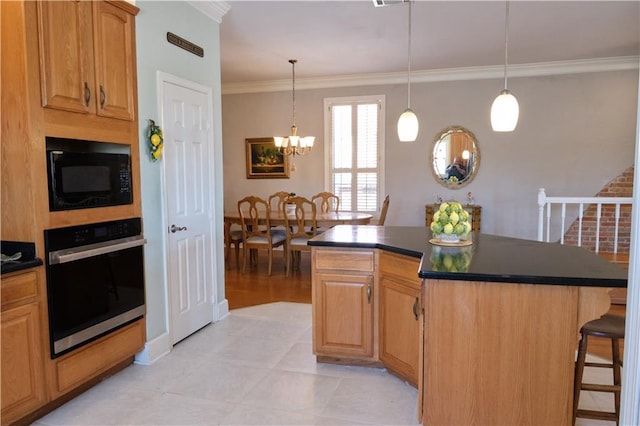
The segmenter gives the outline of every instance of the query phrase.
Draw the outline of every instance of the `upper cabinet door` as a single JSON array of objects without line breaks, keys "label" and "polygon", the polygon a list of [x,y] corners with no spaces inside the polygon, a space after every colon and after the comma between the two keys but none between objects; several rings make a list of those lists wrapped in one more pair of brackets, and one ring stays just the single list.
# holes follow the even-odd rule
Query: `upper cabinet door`
[{"label": "upper cabinet door", "polygon": [[91,2],[79,1],[73,1],[38,2],[38,25],[39,51],[41,72],[42,106],[81,113],[90,113],[95,112],[95,89],[93,57],[93,44],[91,26]]},{"label": "upper cabinet door", "polygon": [[63,0],[61,1],[38,1],[39,48],[41,72],[42,100],[43,107],[126,120],[134,120],[136,96],[135,39],[135,7],[123,2]]},{"label": "upper cabinet door", "polygon": [[95,74],[97,94],[97,114],[102,116],[130,120],[135,118],[136,71],[135,64],[135,19],[133,15],[110,3],[102,1],[98,2],[90,2],[94,4],[93,25],[95,65]]}]

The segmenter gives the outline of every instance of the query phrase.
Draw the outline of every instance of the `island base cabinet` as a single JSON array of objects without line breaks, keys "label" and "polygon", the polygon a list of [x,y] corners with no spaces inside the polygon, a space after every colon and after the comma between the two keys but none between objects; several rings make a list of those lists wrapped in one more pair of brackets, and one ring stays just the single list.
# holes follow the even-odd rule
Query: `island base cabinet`
[{"label": "island base cabinet", "polygon": [[379,315],[379,354],[380,360],[390,371],[404,379],[414,386],[418,387],[419,375],[422,315],[421,288],[422,283],[415,272],[419,266],[419,260],[389,253],[380,252],[379,279],[380,288]]},{"label": "island base cabinet", "polygon": [[355,358],[372,358],[374,354],[373,347],[373,276],[368,276],[333,274],[318,274],[314,277],[313,330],[314,353],[319,356]]},{"label": "island base cabinet", "polygon": [[572,420],[573,379],[575,352],[578,336],[579,287],[566,286],[436,280],[425,280],[424,375],[423,425],[570,425]]}]

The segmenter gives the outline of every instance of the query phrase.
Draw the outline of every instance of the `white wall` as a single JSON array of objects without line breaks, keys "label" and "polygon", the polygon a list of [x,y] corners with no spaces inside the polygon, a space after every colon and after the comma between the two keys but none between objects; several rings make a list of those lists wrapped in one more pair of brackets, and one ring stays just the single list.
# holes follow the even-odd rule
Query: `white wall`
[{"label": "white wall", "polygon": [[[154,164],[150,159],[145,134],[149,119],[160,122],[157,97],[156,72],[161,71],[213,88],[213,99],[214,163],[215,179],[218,189],[215,195],[216,215],[217,253],[223,253],[222,202],[222,144],[220,91],[220,67],[219,24],[199,12],[184,1],[138,1],[136,5],[141,9],[136,19],[136,36],[141,162],[141,179],[144,234],[148,241],[145,251],[145,268],[147,311],[147,340],[151,340],[168,332],[168,322],[165,255],[163,244],[166,231],[161,223],[164,210],[162,190],[162,159]],[[204,57],[199,57],[168,43],[166,39],[166,32],[172,32],[204,48]],[[217,290],[218,300],[224,300],[224,263],[222,257],[215,259],[218,286]]]},{"label": "white wall", "polygon": [[[630,71],[618,71],[509,79],[509,87],[520,102],[520,118],[516,132],[496,133],[491,130],[489,116],[490,106],[502,87],[502,80],[455,81],[411,84],[412,108],[419,118],[421,129],[416,143],[399,143],[395,131],[397,118],[406,106],[406,85],[394,85],[308,90],[296,90],[296,122],[300,135],[316,135],[316,146],[310,155],[296,159],[297,169],[289,179],[247,180],[245,168],[245,138],[286,134],[291,124],[291,91],[250,94],[231,94],[223,96],[224,203],[227,210],[233,210],[238,199],[248,194],[267,195],[278,190],[292,191],[304,195],[311,195],[323,189],[324,158],[323,151],[323,99],[327,97],[380,94],[386,95],[386,192],[392,196],[386,225],[424,226],[424,204],[435,202],[436,193],[446,199],[463,200],[469,190],[483,209],[481,232],[532,239],[536,237],[538,187],[545,187],[548,195],[595,195],[601,187],[633,164],[638,84],[638,69]],[[472,131],[478,139],[481,155],[479,172],[473,182],[459,190],[447,190],[435,181],[430,170],[430,154],[434,136],[449,125],[461,125]]]}]

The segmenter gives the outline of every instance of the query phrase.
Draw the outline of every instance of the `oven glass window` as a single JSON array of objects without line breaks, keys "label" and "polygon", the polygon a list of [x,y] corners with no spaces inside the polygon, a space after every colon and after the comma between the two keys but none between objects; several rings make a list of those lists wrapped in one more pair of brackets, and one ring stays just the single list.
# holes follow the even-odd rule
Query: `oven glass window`
[{"label": "oven glass window", "polygon": [[106,254],[50,266],[49,292],[53,337],[56,340],[70,335],[135,308],[144,304],[143,247],[135,247]]}]

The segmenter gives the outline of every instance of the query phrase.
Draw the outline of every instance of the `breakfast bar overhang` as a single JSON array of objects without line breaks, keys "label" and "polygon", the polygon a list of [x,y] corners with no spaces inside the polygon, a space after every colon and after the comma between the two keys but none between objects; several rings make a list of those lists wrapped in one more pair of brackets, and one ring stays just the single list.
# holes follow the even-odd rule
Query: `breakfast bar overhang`
[{"label": "breakfast bar overhang", "polygon": [[[383,294],[378,287],[386,273],[380,269],[380,259],[391,254],[400,261],[404,258],[419,261],[419,267],[413,273],[420,279],[419,336],[418,414],[424,425],[500,425],[537,424],[570,425],[572,421],[573,378],[575,354],[581,325],[606,313],[610,305],[609,288],[627,286],[627,271],[582,248],[483,234],[472,234],[473,243],[465,247],[446,247],[430,244],[430,230],[420,227],[384,227],[339,225],[311,240],[312,262],[314,352],[324,361],[327,354],[315,338],[329,326],[330,331],[351,325],[340,321],[344,316],[340,310],[331,311],[330,303],[343,304],[338,298],[326,298],[318,289],[325,283],[333,284],[362,282],[362,305],[352,305],[358,310],[371,309],[373,319],[358,325],[358,338],[371,330],[373,350],[365,356],[367,361],[385,361],[376,351],[385,346],[383,329],[389,326],[381,313],[386,312],[377,299]],[[351,259],[358,259],[369,253],[373,265],[363,280],[352,279]],[[338,350],[336,357],[358,365],[358,356]],[[331,274],[326,259],[338,259]],[[413,313],[418,321],[418,313],[414,305]]]}]

